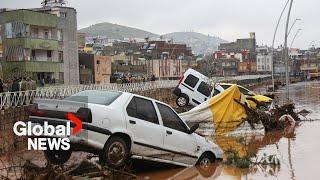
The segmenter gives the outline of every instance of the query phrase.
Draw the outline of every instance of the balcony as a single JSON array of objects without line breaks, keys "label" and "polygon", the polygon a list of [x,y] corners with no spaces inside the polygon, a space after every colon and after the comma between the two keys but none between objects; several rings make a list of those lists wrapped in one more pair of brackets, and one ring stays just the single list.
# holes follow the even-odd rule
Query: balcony
[{"label": "balcony", "polygon": [[21,37],[23,38],[19,38],[5,39],[4,42],[5,40],[4,44],[5,44],[8,46],[21,46],[25,48],[35,49],[50,50],[58,50],[59,45],[57,40],[49,39],[43,39],[31,38],[27,38]]},{"label": "balcony", "polygon": [[27,24],[35,25],[45,27],[56,27],[58,24],[59,19],[57,16],[57,15],[47,13],[43,13],[30,10],[26,10],[22,9],[21,10],[9,11],[2,13],[3,19],[4,17],[5,22],[9,22],[18,21]]},{"label": "balcony", "polygon": [[8,62],[3,62],[1,63],[4,75],[5,74],[7,73],[10,74],[13,72],[53,72],[57,73],[59,72],[63,72],[63,63],[55,62],[49,62],[31,61],[6,61]]}]

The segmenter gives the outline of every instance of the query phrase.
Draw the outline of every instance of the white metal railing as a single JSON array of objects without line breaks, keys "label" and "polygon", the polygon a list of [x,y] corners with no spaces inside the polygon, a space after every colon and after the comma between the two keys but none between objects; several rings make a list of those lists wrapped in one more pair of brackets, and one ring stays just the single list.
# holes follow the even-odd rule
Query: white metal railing
[{"label": "white metal railing", "polygon": [[166,80],[164,81],[160,81],[140,83],[122,84],[116,84],[94,85],[76,85],[64,86],[66,85],[40,88],[36,90],[25,91],[13,92],[0,93],[0,109],[2,109],[19,106],[32,104],[33,98],[60,99],[64,98],[85,90],[114,90],[126,92],[133,92],[144,91],[163,88],[172,88],[176,86],[178,82],[176,81]]},{"label": "white metal railing", "polygon": [[[122,84],[116,84],[94,85],[96,84],[88,85],[62,85],[47,87],[37,88],[37,90],[13,92],[0,93],[0,109],[14,107],[23,105],[27,105],[31,104],[34,98],[58,99],[62,99],[64,98],[85,90],[114,90],[126,92],[133,92],[144,91],[163,88],[173,88],[178,84],[178,80],[161,80],[163,81],[147,82],[140,83]],[[253,75],[249,76],[239,76],[227,79],[232,80],[239,80],[239,81],[247,79],[255,79],[268,77],[268,75]],[[211,78],[211,80],[215,80],[220,81],[224,79],[216,78]]]}]

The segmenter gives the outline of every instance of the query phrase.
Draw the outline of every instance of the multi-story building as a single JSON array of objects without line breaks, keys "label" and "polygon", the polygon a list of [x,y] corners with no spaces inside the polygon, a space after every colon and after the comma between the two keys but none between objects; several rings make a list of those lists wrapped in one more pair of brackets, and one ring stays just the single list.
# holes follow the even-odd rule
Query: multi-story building
[{"label": "multi-story building", "polygon": [[242,39],[238,39],[234,42],[228,43],[224,43],[220,44],[219,49],[219,51],[216,51],[213,55],[214,59],[221,61],[224,59],[228,61],[234,59],[238,60],[237,65],[238,70],[232,69],[230,72],[228,68],[227,68],[230,73],[224,73],[227,74],[232,74],[230,75],[239,74],[252,74],[256,73],[255,67],[256,65],[256,42],[255,33],[250,33],[250,37],[248,38]]},{"label": "multi-story building", "polygon": [[172,43],[164,41],[165,40],[162,40],[158,41],[149,41],[142,46],[141,48],[141,52],[146,59],[160,59],[164,57],[162,56],[166,56],[170,59],[193,59],[194,57],[193,52],[192,54],[192,49],[185,44]]},{"label": "multi-story building", "polygon": [[15,76],[29,76],[36,80],[45,79],[45,81],[49,82],[53,79],[57,82],[69,84],[78,84],[79,80],[78,49],[77,41],[76,37],[77,27],[76,13],[75,9],[67,7],[63,7],[53,3],[49,5],[45,3],[42,8],[33,9],[5,10],[0,11],[0,38],[2,42],[3,50],[3,54],[1,60],[2,69],[4,78],[11,78]]},{"label": "multi-story building", "polygon": [[239,60],[234,58],[230,59],[223,58],[221,59],[217,59],[213,60],[212,66],[213,64],[214,73],[212,73],[212,75],[219,76],[234,76],[238,75],[238,66],[240,61]]},{"label": "multi-story building", "polygon": [[185,44],[180,44],[168,42],[161,40],[159,41],[149,41],[141,46],[141,52],[143,56],[146,60],[147,71],[148,75],[154,75],[157,77],[173,78],[177,78],[181,76],[187,69],[192,67],[196,67],[196,63],[195,58],[190,47]]},{"label": "multi-story building", "polygon": [[272,55],[270,54],[258,54],[257,57],[257,72],[260,73],[269,73],[273,70],[271,69],[272,67]]},{"label": "multi-story building", "polygon": [[237,38],[236,42],[226,43],[221,43],[219,47],[219,50],[224,50],[228,52],[240,52],[244,50],[247,50],[251,52],[255,52],[256,48],[256,42],[255,33],[251,32],[253,33],[250,33],[250,38],[238,39]]},{"label": "multi-story building", "polygon": [[80,53],[79,56],[79,63],[80,67],[79,71],[80,77],[80,83],[83,84],[105,84],[110,83],[111,69],[111,57],[109,56],[101,56],[92,54],[84,53]]}]

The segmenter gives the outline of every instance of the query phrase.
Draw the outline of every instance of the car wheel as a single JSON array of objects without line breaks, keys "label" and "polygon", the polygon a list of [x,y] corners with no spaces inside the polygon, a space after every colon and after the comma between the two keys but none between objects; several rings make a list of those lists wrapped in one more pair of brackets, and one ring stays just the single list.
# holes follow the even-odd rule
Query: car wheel
[{"label": "car wheel", "polygon": [[213,155],[207,154],[205,154],[201,156],[198,161],[197,166],[196,166],[199,172],[203,177],[208,178],[212,176],[215,173],[216,167],[212,165],[215,161],[215,157]]},{"label": "car wheel", "polygon": [[180,107],[184,107],[188,105],[188,98],[184,95],[180,96],[176,99],[176,104]]},{"label": "car wheel", "polygon": [[60,165],[66,163],[70,158],[72,154],[72,150],[45,150],[44,153],[47,160],[48,161],[53,164],[58,165]]},{"label": "car wheel", "polygon": [[124,165],[126,162],[129,156],[129,150],[126,143],[122,138],[118,137],[110,137],[112,138],[108,140],[103,150],[100,155],[100,161],[104,163],[110,167],[114,168],[118,168]]}]

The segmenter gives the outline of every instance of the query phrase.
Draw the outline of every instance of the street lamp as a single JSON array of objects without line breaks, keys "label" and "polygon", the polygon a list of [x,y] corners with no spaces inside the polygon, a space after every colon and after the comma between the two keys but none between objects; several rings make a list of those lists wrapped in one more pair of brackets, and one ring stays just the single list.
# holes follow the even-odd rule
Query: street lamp
[{"label": "street lamp", "polygon": [[290,34],[292,29],[296,23],[296,22],[302,20],[298,18],[296,19],[295,20],[291,26],[288,33],[288,37]]},{"label": "street lamp", "polygon": [[291,49],[295,40],[298,35],[301,30],[302,32],[302,29],[298,29],[291,43],[290,48]]},{"label": "street lamp", "polygon": [[[298,35],[301,30],[302,32],[302,29],[298,29],[296,32],[294,37],[291,43],[290,48],[291,49],[295,40]],[[294,61],[296,60],[290,58],[291,62],[290,61],[291,67],[291,72],[295,72],[293,70],[294,65]]]},{"label": "street lamp", "polygon": [[273,37],[272,45],[271,54],[271,61],[272,65],[271,69],[272,73],[272,84],[273,92],[275,91],[275,87],[274,74],[274,60],[273,62],[274,49],[275,39],[279,25],[282,18],[284,12],[289,2],[289,0],[287,0],[287,1],[284,7],[278,20],[277,23]]},{"label": "street lamp", "polygon": [[288,12],[286,25],[285,32],[284,49],[285,47],[285,63],[286,67],[285,65],[286,81],[286,100],[289,101],[289,83],[290,83],[288,67],[289,63],[287,62],[289,61],[288,54],[287,39],[288,41],[288,29],[290,18],[291,12],[293,1],[294,0],[291,0],[290,3]]}]

